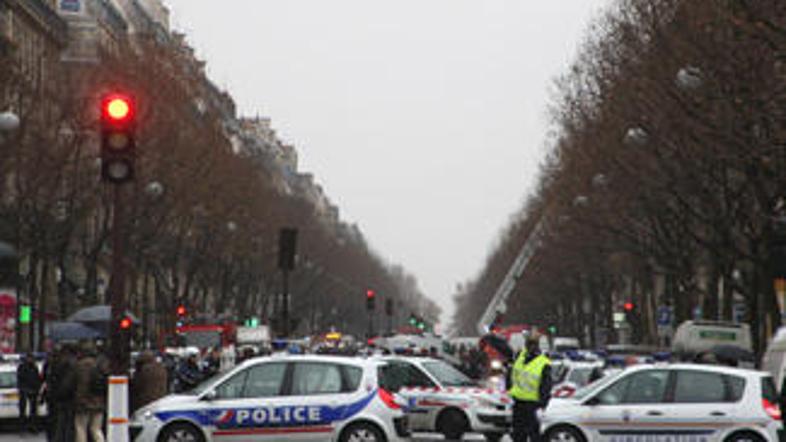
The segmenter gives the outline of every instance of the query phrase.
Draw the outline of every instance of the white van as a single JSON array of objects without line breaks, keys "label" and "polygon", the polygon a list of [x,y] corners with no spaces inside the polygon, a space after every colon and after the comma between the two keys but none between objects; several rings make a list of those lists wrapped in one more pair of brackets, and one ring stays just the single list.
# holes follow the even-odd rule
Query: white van
[{"label": "white van", "polygon": [[750,328],[748,324],[739,324],[727,322],[707,321],[684,321],[676,330],[672,343],[672,351],[678,355],[694,355],[708,351],[717,346],[734,346],[750,352],[753,350]]},{"label": "white van", "polygon": [[786,369],[786,327],[780,327],[768,345],[762,360],[761,369],[771,374],[775,382],[776,388],[781,389]]}]

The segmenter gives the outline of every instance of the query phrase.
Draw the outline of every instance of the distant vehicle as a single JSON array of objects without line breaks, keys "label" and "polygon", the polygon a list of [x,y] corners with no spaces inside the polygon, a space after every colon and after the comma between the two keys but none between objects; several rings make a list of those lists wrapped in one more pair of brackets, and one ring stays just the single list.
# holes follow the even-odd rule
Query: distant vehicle
[{"label": "distant vehicle", "polygon": [[552,377],[553,381],[552,396],[560,398],[572,396],[576,391],[596,380],[594,377],[602,378],[607,374],[603,370],[604,363],[602,361],[588,362],[579,362],[567,361],[552,368]]},{"label": "distant vehicle", "polygon": [[776,333],[768,345],[763,357],[761,368],[771,374],[774,378],[775,384],[779,391],[783,389],[783,382],[786,375],[786,327],[781,327]]},{"label": "distant vehicle", "polygon": [[252,346],[269,346],[271,339],[270,327],[262,325],[257,327],[244,327],[246,326],[237,327],[236,334],[236,345],[240,347],[245,345]]},{"label": "distant vehicle", "polygon": [[672,344],[672,351],[678,356],[684,357],[708,352],[719,346],[733,346],[749,352],[753,350],[751,334],[749,325],[726,322],[706,321],[686,321],[679,325],[675,332]]},{"label": "distant vehicle", "polygon": [[176,328],[176,333],[178,345],[184,347],[196,347],[200,349],[211,348],[218,348],[234,344],[236,339],[236,327],[232,324],[189,324],[180,326]]},{"label": "distant vehicle", "polygon": [[573,397],[566,399],[552,399],[542,416],[542,426],[546,440],[551,442],[608,440],[615,441],[650,441],[655,440],[725,442],[767,442],[779,440],[779,433],[783,428],[777,397],[772,378],[768,373],[751,370],[717,366],[690,364],[642,365],[629,368],[618,375],[603,379],[577,392]]},{"label": "distant vehicle", "polygon": [[580,343],[578,339],[573,337],[554,337],[552,340],[551,350],[557,352],[576,351],[581,348]]},{"label": "distant vehicle", "polygon": [[140,442],[167,442],[227,440],[240,441],[279,441],[283,440],[353,442],[401,442],[409,440],[408,421],[395,394],[383,388],[381,362],[369,359],[311,355],[303,356],[280,355],[249,359],[227,373],[222,373],[204,382],[193,390],[184,394],[167,396],[143,407],[133,414],[130,424],[131,441]]},{"label": "distant vehicle", "polygon": [[[19,419],[19,393],[17,387],[16,373],[17,369],[17,364],[7,363],[2,363],[0,366],[0,419]],[[42,416],[46,415],[46,405],[40,404],[38,410],[38,415]],[[39,365],[39,370],[42,368]]]}]

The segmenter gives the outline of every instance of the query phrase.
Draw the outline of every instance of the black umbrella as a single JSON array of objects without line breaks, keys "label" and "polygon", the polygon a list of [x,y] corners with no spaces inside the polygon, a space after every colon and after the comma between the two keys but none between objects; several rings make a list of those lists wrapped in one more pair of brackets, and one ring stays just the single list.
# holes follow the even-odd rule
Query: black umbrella
[{"label": "black umbrella", "polygon": [[75,341],[93,339],[105,338],[105,334],[100,331],[78,322],[54,322],[49,325],[49,337],[55,341]]},{"label": "black umbrella", "polygon": [[511,361],[514,356],[514,352],[508,343],[507,340],[500,336],[493,334],[487,334],[480,338],[480,343],[483,344],[488,345],[505,357],[507,361]]},{"label": "black umbrella", "polygon": [[755,361],[754,355],[752,352],[737,346],[731,345],[716,345],[709,351],[717,359],[720,361],[738,362],[742,361],[751,362]]}]

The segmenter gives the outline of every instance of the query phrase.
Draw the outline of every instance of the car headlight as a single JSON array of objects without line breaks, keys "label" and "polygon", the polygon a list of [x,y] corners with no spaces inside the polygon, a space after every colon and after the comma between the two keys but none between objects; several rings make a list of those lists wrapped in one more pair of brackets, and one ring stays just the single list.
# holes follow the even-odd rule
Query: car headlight
[{"label": "car headlight", "polygon": [[146,421],[152,420],[155,417],[153,411],[149,409],[141,409],[134,413],[132,420],[141,422]]}]

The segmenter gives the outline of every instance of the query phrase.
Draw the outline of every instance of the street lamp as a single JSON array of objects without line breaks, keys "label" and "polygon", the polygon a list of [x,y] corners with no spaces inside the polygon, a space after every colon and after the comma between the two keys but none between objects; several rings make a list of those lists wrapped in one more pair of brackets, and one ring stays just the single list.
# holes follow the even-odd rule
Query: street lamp
[{"label": "street lamp", "polygon": [[589,203],[589,198],[583,195],[579,195],[574,198],[573,203],[574,207],[586,207]]},{"label": "street lamp", "polygon": [[158,198],[163,195],[164,191],[164,186],[160,182],[156,181],[150,181],[145,188],[146,193],[153,198]]},{"label": "street lamp", "polygon": [[640,147],[644,146],[648,142],[649,136],[647,132],[642,128],[637,126],[629,129],[626,133],[624,139],[624,143],[629,146],[636,147]]},{"label": "street lamp", "polygon": [[608,179],[605,174],[599,173],[593,177],[591,182],[593,187],[597,188],[601,188],[605,187],[608,183]]},{"label": "street lamp", "polygon": [[7,111],[0,113],[0,144],[3,144],[5,141],[5,134],[10,134],[14,132],[19,128],[20,124],[20,120],[18,116],[14,113],[10,111]]},{"label": "street lamp", "polygon": [[687,66],[682,68],[677,72],[676,79],[676,84],[681,90],[688,91],[693,91],[697,90],[703,86],[704,82],[702,71],[698,68],[694,66]]},{"label": "street lamp", "polygon": [[10,111],[6,111],[1,113],[0,114],[0,132],[10,132],[14,131],[18,129],[20,125],[20,120],[18,116],[14,113]]}]

